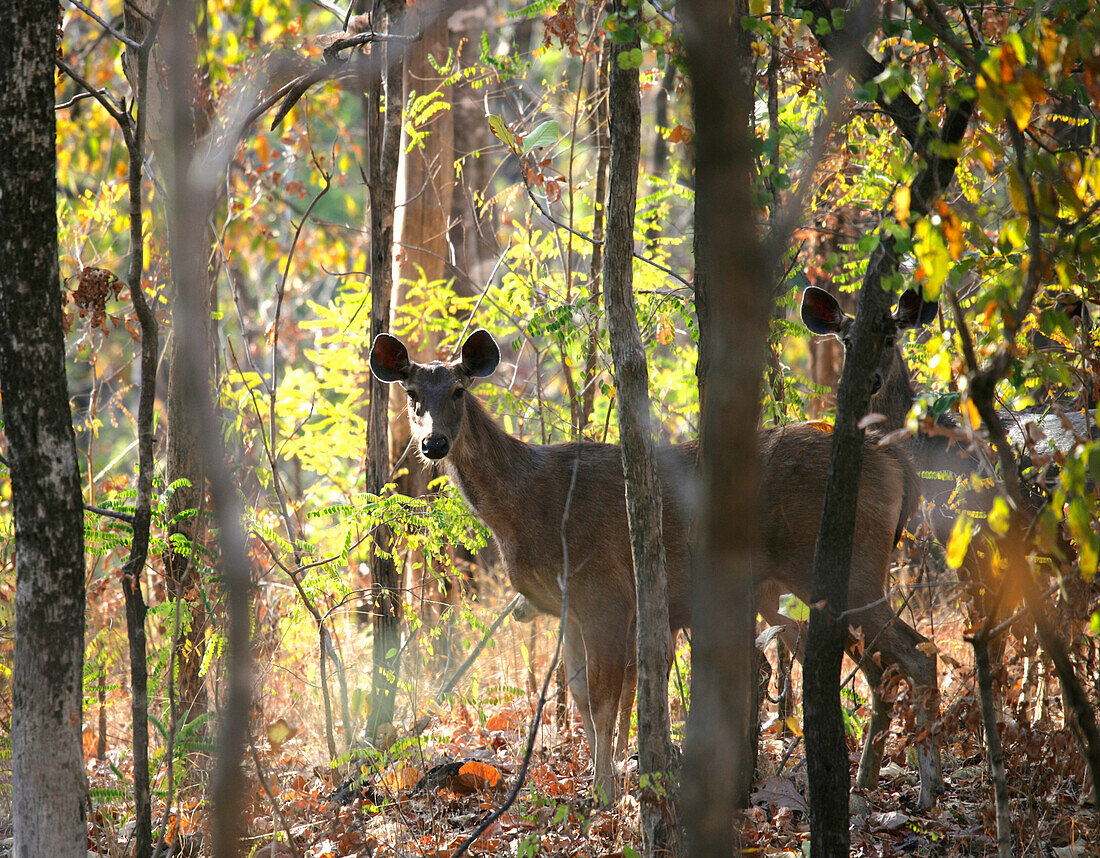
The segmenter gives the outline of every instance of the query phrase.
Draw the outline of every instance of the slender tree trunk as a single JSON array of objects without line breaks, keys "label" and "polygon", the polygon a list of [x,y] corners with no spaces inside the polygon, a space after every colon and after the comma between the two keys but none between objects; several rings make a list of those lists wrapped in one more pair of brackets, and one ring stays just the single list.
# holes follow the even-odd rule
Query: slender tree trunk
[{"label": "slender tree trunk", "polygon": [[[371,251],[371,341],[389,328],[392,284],[395,188],[400,145],[403,102],[402,60],[404,48],[400,43],[389,42],[382,49],[385,58],[382,76],[374,76],[369,84],[366,102],[369,176]],[[374,625],[372,703],[368,731],[372,736],[381,725],[393,720],[401,624],[400,577],[390,556],[390,535],[385,527],[375,531],[377,549],[371,557]],[[388,433],[389,388],[371,375],[370,380],[370,404],[365,484],[368,491],[378,493],[388,480],[390,471]],[[387,0],[385,7],[388,31],[395,34],[401,26],[402,4]]]},{"label": "slender tree trunk", "polygon": [[23,858],[86,855],[86,786],[81,739],[85,617],[83,506],[65,371],[56,215],[56,138],[54,112],[54,59],[56,48],[57,5],[47,0],[20,0],[10,6],[0,36],[0,145],[10,156],[18,152],[18,166],[0,170],[0,367],[0,389],[12,492],[16,546],[16,614],[12,729],[14,855]]},{"label": "slender tree trunk", "polygon": [[998,854],[999,858],[1012,858],[1012,831],[1004,764],[1004,755],[995,716],[992,683],[987,635],[984,630],[971,640],[975,655],[975,665],[978,678],[980,704],[990,771],[994,786]]},{"label": "slender tree trunk", "polygon": [[[186,722],[207,712],[206,687],[200,670],[204,659],[207,619],[202,580],[197,565],[191,562],[192,552],[180,545],[201,542],[205,533],[204,520],[194,512],[201,507],[206,485],[194,412],[182,373],[175,368],[182,366],[181,339],[173,336],[168,363],[169,375],[165,417],[167,424],[166,484],[178,483],[166,500],[167,538],[163,557],[169,596],[186,600],[191,621],[180,638],[176,659],[176,704],[171,714],[173,723]],[[166,172],[172,160],[168,107],[163,96],[167,91],[166,68],[162,62],[143,62],[137,51],[127,51],[125,71],[134,91],[142,91],[142,123],[160,170]],[[144,41],[158,9],[154,0],[127,0],[123,5],[126,34],[138,42]],[[181,314],[179,289],[171,289],[172,329],[178,328]],[[194,142],[206,126],[205,117],[195,116],[187,131]],[[209,343],[209,286],[202,292],[205,338]],[[147,86],[148,69],[157,75],[151,86]]]},{"label": "slender tree trunk", "polygon": [[597,152],[596,185],[594,200],[593,246],[589,271],[588,297],[592,308],[593,320],[590,325],[585,351],[585,361],[582,377],[582,404],[578,430],[583,434],[593,416],[596,390],[595,379],[597,374],[599,354],[599,330],[597,320],[601,286],[600,280],[603,261],[604,218],[610,148],[608,139],[607,94],[608,63],[611,49],[610,41],[605,40],[598,65],[594,69],[595,84],[593,93]]},{"label": "slender tree trunk", "polygon": [[863,431],[857,424],[869,407],[872,374],[881,354],[890,325],[891,294],[882,288],[882,276],[896,270],[897,258],[891,237],[885,235],[872,256],[860,296],[855,325],[853,347],[849,350],[842,373],[821,524],[815,552],[812,606],[805,663],[803,673],[804,716],[810,788],[812,856],[839,856],[849,854],[848,798],[850,783],[848,757],[839,695],[841,662],[847,639],[847,621],[842,616],[846,610],[852,545],[863,448]]},{"label": "slender tree trunk", "polygon": [[[394,216],[395,258],[390,315],[396,327],[403,327],[408,288],[420,282],[434,283],[448,278],[450,250],[448,232],[455,180],[454,159],[454,117],[451,109],[443,109],[415,130],[428,136],[416,143],[403,134],[397,173]],[[408,7],[408,27],[423,33],[417,41],[409,45],[404,60],[404,91],[422,97],[438,91],[449,105],[452,100],[452,88],[431,64],[432,57],[438,65],[445,64],[450,46],[448,19],[437,0]],[[456,604],[461,587],[440,585],[423,551],[412,551],[404,556],[405,573],[410,599],[427,625],[438,619],[442,603]],[[415,455],[408,455],[395,479],[398,492],[413,497],[424,497],[433,471],[424,467]],[[394,465],[404,456],[410,437],[410,425],[402,407],[391,410],[389,431],[390,461]],[[415,326],[406,341],[423,354],[434,355],[439,347],[439,332]],[[449,653],[449,630],[444,629],[437,654],[445,660]],[[455,282],[455,288],[468,294],[466,281]]]},{"label": "slender tree trunk", "polygon": [[747,805],[753,771],[756,713],[755,609],[752,582],[752,559],[758,540],[759,467],[756,455],[760,389],[773,292],[772,273],[754,230],[752,141],[750,131],[753,90],[748,38],[738,24],[747,9],[741,0],[734,7],[705,0],[682,0],[679,6],[693,91],[696,170],[696,305],[700,328],[699,381],[702,415],[700,442],[702,483],[692,598],[692,699],[685,750],[684,806],[690,854],[702,856],[732,855],[739,851],[733,829],[738,809]]},{"label": "slender tree trunk", "polygon": [[[642,792],[643,836],[647,855],[662,854],[675,846],[676,827],[671,818],[668,798],[670,751],[667,688],[670,648],[666,569],[662,533],[661,493],[652,428],[646,356],[639,329],[633,292],[633,236],[640,143],[639,75],[636,68],[625,68],[619,60],[638,45],[637,39],[612,47],[609,76],[610,132],[611,144],[606,236],[603,269],[603,291],[619,397],[618,410],[628,516],[638,604],[637,625],[639,771],[651,777],[653,788]],[[612,12],[620,15],[625,9],[622,0],[614,0]]]},{"label": "slender tree trunk", "polygon": [[207,477],[218,536],[217,557],[227,619],[225,696],[219,715],[219,746],[211,787],[212,853],[219,858],[240,855],[244,820],[242,813],[247,792],[241,778],[241,763],[247,736],[251,698],[250,598],[251,574],[238,502],[238,488],[226,463],[221,424],[216,411],[209,371],[209,280],[206,268],[209,251],[207,226],[221,175],[228,166],[225,162],[196,163],[192,81],[197,63],[192,29],[197,9],[193,0],[176,0],[167,5],[162,46],[167,70],[171,140],[171,165],[168,170],[169,230],[173,275],[180,302],[174,337],[182,339],[178,364],[172,368],[181,378],[194,422],[203,469]]}]

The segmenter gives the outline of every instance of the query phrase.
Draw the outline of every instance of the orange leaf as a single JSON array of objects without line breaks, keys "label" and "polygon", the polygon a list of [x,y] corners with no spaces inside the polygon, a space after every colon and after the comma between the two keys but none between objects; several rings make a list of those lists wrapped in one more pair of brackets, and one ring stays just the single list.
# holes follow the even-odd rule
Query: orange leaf
[{"label": "orange leaf", "polygon": [[484,787],[495,788],[501,780],[501,773],[493,766],[477,761],[469,761],[460,768],[458,777],[470,780],[476,781],[479,789]]},{"label": "orange leaf", "polygon": [[672,323],[667,317],[663,317],[658,323],[657,332],[657,338],[659,343],[663,345],[669,345],[673,340],[675,331]]},{"label": "orange leaf", "polygon": [[395,791],[407,790],[412,789],[416,785],[420,778],[420,772],[414,767],[410,766],[388,772],[383,777],[383,782],[391,789]]},{"label": "orange leaf", "polygon": [[498,713],[489,718],[486,724],[486,729],[490,731],[503,731],[512,729],[516,726],[514,720],[506,714],[502,713]]}]

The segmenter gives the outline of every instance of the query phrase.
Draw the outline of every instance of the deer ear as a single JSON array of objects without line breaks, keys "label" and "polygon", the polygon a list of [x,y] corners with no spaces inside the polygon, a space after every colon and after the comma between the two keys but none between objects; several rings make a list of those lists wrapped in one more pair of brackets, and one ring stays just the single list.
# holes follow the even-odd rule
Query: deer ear
[{"label": "deer ear", "polygon": [[478,329],[469,335],[461,347],[460,369],[469,377],[487,377],[495,371],[500,361],[500,351],[492,335],[484,329]]},{"label": "deer ear", "polygon": [[801,308],[801,318],[808,329],[815,334],[822,335],[839,335],[849,320],[834,296],[819,287],[809,286],[804,293]]},{"label": "deer ear", "polygon": [[382,333],[375,340],[370,353],[370,368],[375,377],[386,383],[390,383],[407,380],[411,364],[406,347],[401,341],[391,335]]},{"label": "deer ear", "polygon": [[925,326],[935,319],[937,312],[937,303],[933,301],[925,301],[920,291],[912,288],[903,293],[893,314],[894,319],[900,329],[916,328]]}]

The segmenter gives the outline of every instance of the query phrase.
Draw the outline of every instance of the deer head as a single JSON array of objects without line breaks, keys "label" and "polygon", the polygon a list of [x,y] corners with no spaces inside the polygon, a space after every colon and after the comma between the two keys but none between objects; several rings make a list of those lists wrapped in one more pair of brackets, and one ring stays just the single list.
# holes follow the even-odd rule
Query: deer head
[{"label": "deer head", "polygon": [[[902,352],[898,336],[903,330],[925,326],[936,317],[937,307],[935,302],[925,301],[919,291],[910,288],[900,298],[897,306],[891,316],[897,327],[888,338],[872,383],[871,411],[882,413],[887,417],[887,429],[899,429],[912,405],[914,396],[909,369]],[[809,286],[802,297],[801,316],[804,323],[814,334],[835,336],[848,349],[851,345],[851,337],[854,319],[846,314],[831,294],[817,287]]]},{"label": "deer head", "polygon": [[459,359],[449,362],[434,361],[425,365],[410,361],[406,346],[394,336],[382,333],[375,339],[370,354],[370,368],[375,377],[384,382],[400,384],[408,396],[408,414],[414,443],[419,453],[429,460],[440,460],[447,456],[460,436],[465,418],[467,391],[475,379],[490,376],[496,369],[500,360],[500,351],[492,335],[484,329],[478,329],[469,335],[462,345]]}]

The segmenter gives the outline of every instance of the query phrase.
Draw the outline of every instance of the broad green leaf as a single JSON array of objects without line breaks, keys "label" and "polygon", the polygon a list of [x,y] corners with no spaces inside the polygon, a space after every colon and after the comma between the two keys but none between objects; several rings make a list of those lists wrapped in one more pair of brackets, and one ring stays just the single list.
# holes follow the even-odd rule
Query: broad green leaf
[{"label": "broad green leaf", "polygon": [[538,146],[549,150],[560,138],[559,123],[555,120],[548,120],[540,124],[523,138],[523,150],[525,154]]}]

